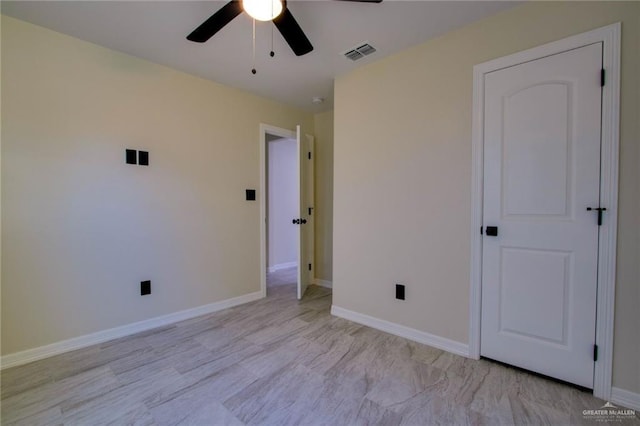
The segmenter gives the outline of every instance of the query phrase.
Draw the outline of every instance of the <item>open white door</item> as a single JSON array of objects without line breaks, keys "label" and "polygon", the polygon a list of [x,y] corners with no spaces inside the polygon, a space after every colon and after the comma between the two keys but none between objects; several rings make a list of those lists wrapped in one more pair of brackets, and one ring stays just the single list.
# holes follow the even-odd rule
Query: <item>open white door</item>
[{"label": "open white door", "polygon": [[303,229],[306,250],[307,268],[307,283],[312,283],[315,275],[314,252],[314,238],[315,232],[314,215],[314,202],[315,198],[314,193],[314,136],[307,134],[305,138],[307,143],[306,147],[307,153],[304,169],[306,210],[307,218],[307,223]]},{"label": "open white door", "polygon": [[299,217],[293,220],[299,225],[298,252],[298,261],[297,294],[298,300],[302,298],[312,278],[313,270],[313,235],[314,231],[313,216],[313,148],[314,137],[307,134],[305,138],[302,138],[300,125],[296,129],[296,133],[298,152],[299,199]]}]

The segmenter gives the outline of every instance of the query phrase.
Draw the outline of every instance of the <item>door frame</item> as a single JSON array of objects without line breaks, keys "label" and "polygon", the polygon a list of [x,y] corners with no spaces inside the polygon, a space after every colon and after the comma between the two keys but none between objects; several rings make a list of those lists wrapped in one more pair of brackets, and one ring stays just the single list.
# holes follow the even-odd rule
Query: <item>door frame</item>
[{"label": "door frame", "polygon": [[608,400],[611,396],[612,379],[616,255],[618,200],[620,65],[620,49],[621,23],[610,25],[480,64],[473,67],[472,167],[471,236],[469,356],[475,359],[480,359],[481,325],[482,256],[482,236],[480,232],[483,223],[484,95],[484,77],[487,73],[595,43],[603,42],[603,66],[606,78],[602,99],[602,130],[600,201],[607,209],[604,223],[599,229],[596,341],[598,348],[598,360],[595,364],[593,393],[597,397]]},{"label": "door frame", "polygon": [[[259,146],[260,168],[260,185],[259,189],[260,211],[260,287],[261,297],[266,297],[267,293],[266,283],[267,267],[267,187],[267,140],[266,135],[269,134],[284,138],[296,140],[296,131],[282,128],[266,124],[260,123],[259,128]],[[297,149],[301,149],[298,145]]]}]

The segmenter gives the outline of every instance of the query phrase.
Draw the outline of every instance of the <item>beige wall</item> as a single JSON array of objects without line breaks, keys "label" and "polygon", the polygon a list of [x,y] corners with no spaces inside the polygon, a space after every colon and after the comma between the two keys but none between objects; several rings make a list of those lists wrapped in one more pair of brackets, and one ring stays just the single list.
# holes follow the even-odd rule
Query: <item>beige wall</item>
[{"label": "beige wall", "polygon": [[[311,130],[313,115],[265,99],[6,17],[2,17],[2,286],[2,354],[6,354],[258,291],[260,280],[259,202],[245,201],[245,189],[259,187],[259,123],[294,129],[298,123]],[[145,149],[150,152],[150,167],[124,165],[124,148]],[[152,279],[153,294],[143,297],[139,296],[139,280]]]},{"label": "beige wall", "polygon": [[[619,227],[614,364],[614,386],[640,393],[640,270],[640,213],[640,156],[639,101],[640,3],[533,2],[510,10],[354,71],[337,79],[335,86],[334,239],[334,305],[404,325],[460,342],[468,342],[470,235],[472,70],[473,65],[618,21],[623,23]],[[407,285],[407,301],[395,301],[393,284],[397,281]]]},{"label": "beige wall", "polygon": [[315,261],[316,265],[315,278],[327,281],[332,281],[333,273],[332,261],[333,251],[333,152],[333,130],[334,120],[333,111],[322,112],[314,115],[315,151],[314,175],[315,191]]}]

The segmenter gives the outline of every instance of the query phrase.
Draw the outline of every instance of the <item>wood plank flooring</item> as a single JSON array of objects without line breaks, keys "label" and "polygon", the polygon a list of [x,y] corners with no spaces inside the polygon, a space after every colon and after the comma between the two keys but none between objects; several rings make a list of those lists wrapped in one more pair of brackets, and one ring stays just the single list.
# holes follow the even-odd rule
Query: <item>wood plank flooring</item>
[{"label": "wood plank flooring", "polygon": [[342,425],[529,424],[595,424],[582,416],[582,410],[599,408],[605,403],[586,392],[491,362],[470,360],[330,316],[331,290],[311,285],[301,303],[295,299],[295,270],[283,270],[270,275],[268,298],[238,307],[6,370],[2,372],[1,409],[2,425]]}]

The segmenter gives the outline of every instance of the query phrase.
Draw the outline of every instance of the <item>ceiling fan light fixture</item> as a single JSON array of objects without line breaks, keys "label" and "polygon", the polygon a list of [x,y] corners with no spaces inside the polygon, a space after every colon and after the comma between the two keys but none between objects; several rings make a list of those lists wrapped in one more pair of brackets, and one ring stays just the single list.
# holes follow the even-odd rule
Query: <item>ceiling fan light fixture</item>
[{"label": "ceiling fan light fixture", "polygon": [[248,14],[253,18],[260,21],[271,21],[282,13],[283,9],[283,2],[280,0],[242,0],[242,4],[245,11]]}]

